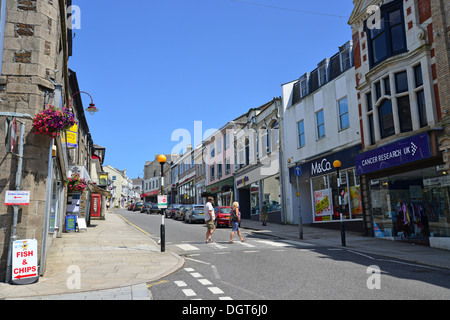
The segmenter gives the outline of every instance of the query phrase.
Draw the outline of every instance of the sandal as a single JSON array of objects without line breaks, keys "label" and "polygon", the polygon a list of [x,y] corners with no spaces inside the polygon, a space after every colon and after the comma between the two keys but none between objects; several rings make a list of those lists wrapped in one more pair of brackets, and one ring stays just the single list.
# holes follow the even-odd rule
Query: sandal
[{"label": "sandal", "polygon": [[245,242],[247,240],[243,239],[242,238],[241,242]]},{"label": "sandal", "polygon": [[229,244],[233,244],[235,243],[231,240],[230,239]]}]

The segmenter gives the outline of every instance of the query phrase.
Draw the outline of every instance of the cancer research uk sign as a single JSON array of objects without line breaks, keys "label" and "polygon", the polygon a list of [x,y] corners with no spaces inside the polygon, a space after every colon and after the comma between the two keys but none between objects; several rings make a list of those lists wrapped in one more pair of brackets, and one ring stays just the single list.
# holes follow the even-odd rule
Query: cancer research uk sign
[{"label": "cancer research uk sign", "polygon": [[360,175],[379,170],[392,167],[403,164],[423,159],[430,157],[430,152],[427,132],[409,138],[398,141],[376,149],[365,152],[356,156],[355,158],[357,175]]}]

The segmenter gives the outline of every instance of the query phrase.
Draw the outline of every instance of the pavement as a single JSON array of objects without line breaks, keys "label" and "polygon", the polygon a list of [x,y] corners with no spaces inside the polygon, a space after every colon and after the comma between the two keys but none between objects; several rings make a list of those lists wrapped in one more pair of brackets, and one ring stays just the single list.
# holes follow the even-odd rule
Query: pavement
[{"label": "pavement", "polygon": [[[128,223],[113,211],[107,211],[105,220],[93,220],[87,230],[74,233],[64,233],[62,237],[54,239],[48,253],[46,271],[37,283],[25,285],[13,285],[0,282],[0,300],[151,300],[152,296],[147,283],[153,283],[182,268],[184,264],[184,259],[166,248],[166,252],[160,252],[160,246],[147,234]],[[243,220],[240,226],[243,232],[273,237],[279,239],[304,242],[321,246],[344,248],[365,254],[377,255],[440,268],[450,269],[450,251],[446,250],[370,237],[354,232],[346,231],[346,246],[342,247],[340,230],[333,230],[308,226],[303,226],[303,240],[299,239],[299,226],[270,223],[263,227],[259,221]]]}]

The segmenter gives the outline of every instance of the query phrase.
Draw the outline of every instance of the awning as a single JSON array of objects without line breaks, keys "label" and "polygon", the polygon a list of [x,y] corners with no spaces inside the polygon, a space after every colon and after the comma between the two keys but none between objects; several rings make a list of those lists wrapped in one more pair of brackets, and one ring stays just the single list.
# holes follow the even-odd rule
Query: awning
[{"label": "awning", "polygon": [[159,192],[159,190],[153,190],[155,191],[148,192],[141,195],[141,197],[145,197],[157,195]]}]

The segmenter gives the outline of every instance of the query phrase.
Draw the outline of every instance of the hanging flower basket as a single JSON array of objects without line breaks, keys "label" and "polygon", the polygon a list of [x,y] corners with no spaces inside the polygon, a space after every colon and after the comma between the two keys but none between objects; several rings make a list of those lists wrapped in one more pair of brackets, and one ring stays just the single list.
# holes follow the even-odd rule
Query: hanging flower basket
[{"label": "hanging flower basket", "polygon": [[60,133],[67,130],[76,123],[75,122],[74,114],[70,112],[67,108],[63,107],[62,110],[55,107],[51,105],[47,105],[46,109],[37,114],[33,119],[33,128],[35,133],[45,135],[55,139]]},{"label": "hanging flower basket", "polygon": [[73,173],[71,177],[66,180],[66,184],[68,188],[68,192],[83,192],[86,187],[87,187],[87,183],[85,179],[80,178],[80,175],[76,173]]}]

